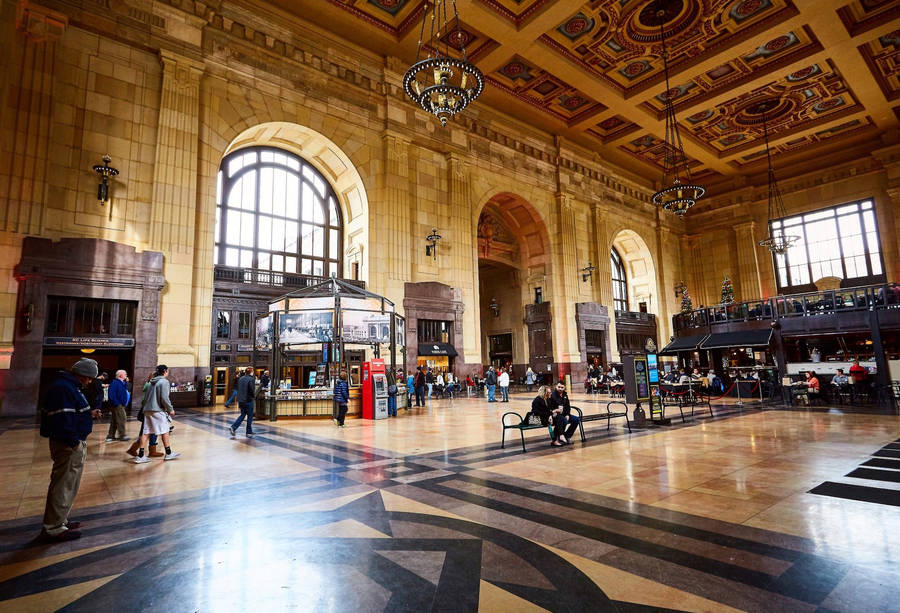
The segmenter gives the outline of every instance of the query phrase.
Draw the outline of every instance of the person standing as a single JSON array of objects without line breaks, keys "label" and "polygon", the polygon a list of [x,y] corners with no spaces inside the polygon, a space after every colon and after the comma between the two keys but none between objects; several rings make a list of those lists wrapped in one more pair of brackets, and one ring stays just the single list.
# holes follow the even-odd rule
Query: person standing
[{"label": "person standing", "polygon": [[336,425],[341,428],[345,427],[344,422],[348,408],[349,396],[349,387],[347,381],[347,372],[343,370],[339,373],[339,377],[334,386],[334,400],[337,406],[337,416],[335,420]]},{"label": "person standing", "polygon": [[265,370],[260,380],[260,387],[259,391],[260,395],[264,398],[266,393],[270,392],[270,388],[269,390],[271,380],[269,371]]},{"label": "person standing", "polygon": [[397,417],[397,396],[399,391],[394,373],[389,370],[387,375],[388,381],[387,394],[388,392],[388,413],[389,417]]},{"label": "person standing", "polygon": [[425,406],[425,398],[426,378],[421,366],[418,366],[415,378],[416,407]]},{"label": "person standing", "polygon": [[849,370],[849,375],[853,382],[853,391],[854,401],[861,400],[866,393],[868,372],[867,369],[861,366],[858,359],[855,359]]},{"label": "person standing", "polygon": [[61,371],[48,390],[41,412],[40,434],[48,439],[51,458],[53,462],[42,524],[41,539],[53,542],[69,541],[80,537],[79,522],[68,522],[68,515],[78,491],[86,456],[86,438],[92,432],[93,418],[99,417],[101,411],[92,407],[85,393],[98,374],[98,363],[92,359],[82,358],[67,371]]},{"label": "person standing", "polygon": [[130,401],[130,396],[126,384],[127,374],[125,370],[119,370],[115,373],[115,377],[110,384],[108,392],[109,402],[111,409],[109,430],[106,438],[106,442],[111,442],[117,440],[122,441],[127,440],[126,429],[126,416],[125,407],[127,407]]},{"label": "person standing", "polygon": [[453,396],[455,382],[452,372],[448,371],[445,378],[445,390],[452,400]]},{"label": "person standing", "polygon": [[246,425],[245,433],[248,438],[252,438],[254,434],[252,430],[252,422],[255,405],[254,401],[256,393],[256,381],[252,367],[245,367],[243,376],[239,378],[236,388],[237,390],[237,400],[240,411],[240,415],[236,419],[229,428],[230,435],[234,437],[237,429],[246,417],[247,422]]},{"label": "person standing", "polygon": [[496,372],[494,371],[494,367],[490,366],[487,373],[485,377],[485,384],[488,390],[488,402],[496,402],[495,395],[495,389],[498,381]]},{"label": "person standing", "polygon": [[507,368],[501,368],[500,375],[498,381],[500,387],[502,399],[501,402],[509,402],[509,393],[510,377]]},{"label": "person standing", "polygon": [[440,394],[442,400],[444,396],[445,382],[444,377],[440,371],[438,371],[435,380],[435,384],[437,388],[437,393]]},{"label": "person standing", "polygon": [[180,456],[180,453],[171,451],[169,436],[170,426],[167,416],[172,417],[175,413],[169,397],[170,387],[167,377],[169,372],[167,365],[161,364],[156,367],[154,378],[150,380],[143,397],[142,408],[144,419],[139,445],[138,454],[134,459],[134,463],[139,464],[150,462],[150,458],[144,455],[144,446],[151,435],[155,434],[161,436],[165,450],[164,460],[173,460]]},{"label": "person standing", "polygon": [[525,375],[525,382],[528,392],[533,391],[533,387],[535,383],[535,374],[529,365]]},{"label": "person standing", "polygon": [[427,388],[427,397],[430,401],[432,397],[435,380],[434,373],[431,368],[428,368],[427,373],[425,377]]},{"label": "person standing", "polygon": [[415,383],[415,378],[412,372],[408,372],[406,379],[407,403],[406,407],[408,411],[412,406],[412,398],[414,393]]}]

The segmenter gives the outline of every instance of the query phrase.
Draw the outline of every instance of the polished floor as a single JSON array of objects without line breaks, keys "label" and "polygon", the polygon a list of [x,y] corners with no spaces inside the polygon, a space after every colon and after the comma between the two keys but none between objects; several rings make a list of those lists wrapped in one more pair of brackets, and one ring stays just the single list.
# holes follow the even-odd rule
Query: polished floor
[{"label": "polished floor", "polygon": [[[442,400],[379,423],[350,420],[343,430],[326,421],[258,422],[256,438],[230,437],[226,427],[234,413],[193,411],[178,414],[173,447],[184,455],[174,462],[126,463],[125,443],[103,443],[104,425],[89,438],[88,460],[71,519],[82,521],[83,538],[49,546],[37,541],[50,467],[46,441],[29,422],[0,419],[0,611],[470,611],[896,611],[900,596],[900,416],[719,405],[708,415],[628,434],[621,420],[586,424],[587,442],[551,449],[544,430],[527,432],[529,451],[524,454],[517,439],[500,449],[499,415],[508,410],[526,411],[530,399],[522,394],[507,404],[488,404],[482,399]],[[601,405],[574,395],[587,414]]]}]

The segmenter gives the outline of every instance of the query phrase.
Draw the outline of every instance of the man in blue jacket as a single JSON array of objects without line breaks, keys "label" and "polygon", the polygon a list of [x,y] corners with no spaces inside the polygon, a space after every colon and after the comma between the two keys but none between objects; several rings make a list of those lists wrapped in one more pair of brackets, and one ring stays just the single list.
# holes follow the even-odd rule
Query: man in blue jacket
[{"label": "man in blue jacket", "polygon": [[244,375],[239,378],[237,385],[237,400],[241,413],[229,429],[231,436],[235,436],[237,429],[246,416],[247,419],[245,432],[247,437],[253,437],[252,424],[254,409],[256,390],[256,382],[252,367],[246,367]]},{"label": "man in blue jacket", "polygon": [[[126,433],[126,408],[130,401],[130,395],[127,389],[126,384],[127,374],[125,370],[118,370],[109,386],[108,393],[108,399],[111,411],[109,429],[105,441],[110,442],[117,440],[122,441],[128,440]],[[118,431],[118,437],[115,436]]]},{"label": "man in blue jacket", "polygon": [[41,435],[48,438],[50,452],[53,463],[43,519],[42,539],[53,541],[66,541],[80,538],[79,522],[68,522],[68,515],[78,491],[86,455],[86,438],[92,432],[93,418],[99,417],[100,409],[93,409],[85,395],[86,389],[98,375],[98,363],[91,359],[84,358],[76,362],[69,371],[62,371],[49,388],[41,412]]},{"label": "man in blue jacket", "polygon": [[333,395],[335,404],[337,405],[337,412],[335,420],[336,425],[343,428],[346,414],[348,409],[349,395],[349,388],[347,380],[348,379],[347,372],[342,370],[334,385]]}]

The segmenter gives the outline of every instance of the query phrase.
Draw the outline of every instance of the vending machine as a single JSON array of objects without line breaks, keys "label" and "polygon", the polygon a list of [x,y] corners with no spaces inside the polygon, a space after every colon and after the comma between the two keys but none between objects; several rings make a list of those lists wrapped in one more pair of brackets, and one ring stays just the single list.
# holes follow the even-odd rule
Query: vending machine
[{"label": "vending machine", "polygon": [[362,394],[362,418],[367,419],[383,419],[388,417],[388,382],[383,359],[375,359],[362,363],[362,376],[361,380]]}]

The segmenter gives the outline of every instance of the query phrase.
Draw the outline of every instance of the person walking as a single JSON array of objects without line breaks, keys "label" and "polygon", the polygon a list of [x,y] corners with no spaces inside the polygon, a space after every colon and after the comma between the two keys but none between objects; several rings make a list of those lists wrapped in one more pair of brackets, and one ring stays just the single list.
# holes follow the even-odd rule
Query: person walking
[{"label": "person walking", "polygon": [[495,389],[498,381],[496,372],[494,371],[494,367],[490,366],[487,373],[485,377],[485,384],[488,390],[488,402],[497,402],[495,398]]},{"label": "person walking", "polygon": [[254,434],[252,430],[252,423],[255,405],[254,401],[256,393],[256,380],[253,372],[253,368],[248,366],[244,371],[244,375],[239,378],[237,385],[237,400],[240,410],[240,414],[229,428],[230,435],[234,438],[237,429],[246,417],[246,421],[245,433],[248,438],[252,438]]},{"label": "person walking", "polygon": [[501,402],[509,402],[509,393],[510,377],[507,368],[502,368],[500,374],[498,381],[500,387],[502,399]]},{"label": "person walking", "polygon": [[126,413],[125,409],[128,405],[130,401],[130,395],[127,389],[126,384],[127,374],[125,370],[119,370],[115,373],[115,377],[110,384],[108,392],[109,403],[111,408],[109,429],[106,438],[105,442],[120,441],[128,440],[126,433]]},{"label": "person walking", "polygon": [[[138,411],[137,418],[140,422],[140,428],[136,439],[126,453],[136,458],[139,450],[145,418],[143,408]],[[149,437],[148,457],[152,458],[157,457],[162,457],[165,455],[157,450],[158,438],[157,434],[151,434]],[[142,398],[150,387],[155,372],[151,372],[148,376],[142,388]]]},{"label": "person walking", "polygon": [[138,455],[133,459],[134,463],[139,464],[150,462],[150,457],[144,456],[144,446],[151,435],[155,434],[161,436],[165,450],[164,461],[173,460],[180,456],[180,453],[171,451],[169,434],[170,426],[168,417],[172,417],[176,414],[169,398],[170,386],[167,378],[169,371],[167,365],[161,364],[156,367],[154,376],[150,381],[145,391],[142,403],[142,410],[144,414],[144,420],[141,435],[139,442]]},{"label": "person walking", "polygon": [[406,379],[407,402],[406,409],[409,410],[412,406],[412,401],[413,395],[415,391],[415,377],[412,372],[409,372]]},{"label": "person walking", "polygon": [[337,381],[335,382],[333,395],[337,408],[337,416],[335,420],[336,425],[341,428],[345,427],[344,422],[348,408],[349,396],[349,387],[347,381],[347,371],[341,370]]},{"label": "person walking", "polygon": [[80,538],[79,522],[68,522],[68,516],[78,491],[86,457],[86,438],[92,432],[93,418],[99,417],[100,411],[92,407],[85,394],[92,381],[98,376],[98,363],[92,359],[82,358],[67,371],[61,371],[48,390],[41,411],[40,435],[48,439],[52,466],[42,525],[41,538],[46,541],[59,542]]},{"label": "person walking", "polygon": [[237,395],[238,387],[238,382],[244,370],[240,370],[240,369],[236,371],[232,384],[232,390],[230,395],[224,404],[225,408],[230,408],[235,399]]}]

